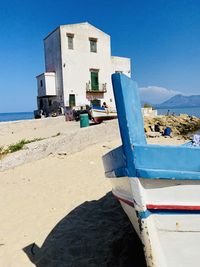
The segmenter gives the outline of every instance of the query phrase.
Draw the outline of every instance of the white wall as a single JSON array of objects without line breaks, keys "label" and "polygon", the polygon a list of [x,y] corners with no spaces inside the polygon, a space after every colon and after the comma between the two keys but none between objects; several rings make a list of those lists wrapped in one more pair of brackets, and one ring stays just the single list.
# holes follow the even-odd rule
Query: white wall
[{"label": "white wall", "polygon": [[[49,72],[48,73],[44,73],[36,77],[37,78],[38,90],[38,95],[39,97],[48,96],[56,96],[57,94],[56,95],[55,78],[55,73]],[[41,84],[41,80],[42,82],[42,87]]]},{"label": "white wall", "polygon": [[131,77],[131,62],[129,58],[121,57],[112,56],[111,58],[112,64],[113,72],[120,71],[121,71],[126,75],[129,77]]},{"label": "white wall", "polygon": [[[64,98],[64,105],[69,106],[69,94],[75,94],[76,98],[76,105],[81,106],[91,103],[86,98],[86,84],[91,80],[90,73],[90,69],[99,69],[99,84],[106,83],[107,85],[107,92],[99,94],[97,98],[103,96],[101,103],[105,101],[110,107],[114,107],[115,105],[111,81],[111,74],[117,70],[121,70],[130,77],[130,60],[126,58],[115,57],[111,57],[110,36],[98,29],[88,23],[81,23],[79,24],[64,25],[59,27],[44,39],[45,51],[45,60],[46,72],[50,72],[55,71],[56,77],[56,89],[59,100],[62,95]],[[90,43],[89,38],[97,38],[97,53],[90,52]],[[68,49],[68,41],[67,34],[71,34],[75,34],[73,39],[74,45],[74,50]],[[95,99],[95,94],[93,93],[87,93]]]},{"label": "white wall", "polygon": [[[107,83],[107,87],[108,93],[104,93],[104,95],[110,94],[111,96],[113,99],[113,95],[109,93],[111,92],[111,83],[110,76],[111,72],[110,55],[110,36],[106,34],[87,23],[82,24],[68,25],[61,26],[61,47],[62,51],[63,73],[65,104],[68,105],[68,98],[69,94],[75,94],[76,96],[77,105],[89,104],[90,102],[86,100],[86,83],[90,81],[90,69],[99,69],[99,83]],[[72,50],[68,49],[68,45],[66,33],[74,33],[74,49]],[[97,38],[97,53],[90,52],[90,44],[89,39],[90,37]]]},{"label": "white wall", "polygon": [[55,73],[45,73],[45,81],[46,91],[46,95],[48,95],[52,96],[56,95],[55,77]]},{"label": "white wall", "polygon": [[45,59],[45,66],[46,72],[55,72],[56,81],[55,79],[56,85],[56,92],[59,100],[61,100],[61,98],[63,95],[63,89],[62,74],[62,70],[61,65],[62,67],[61,58],[60,39],[60,28],[58,28],[55,30],[44,39]]},{"label": "white wall", "polygon": [[151,108],[143,108],[141,109],[142,111],[143,116],[146,117],[156,117],[158,115],[157,110],[155,110],[150,107]]}]

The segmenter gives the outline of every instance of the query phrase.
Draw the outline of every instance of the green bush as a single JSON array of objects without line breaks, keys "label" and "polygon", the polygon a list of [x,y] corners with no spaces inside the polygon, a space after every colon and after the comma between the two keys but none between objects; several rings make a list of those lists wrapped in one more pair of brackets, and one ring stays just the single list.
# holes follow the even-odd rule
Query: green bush
[{"label": "green bush", "polygon": [[[12,153],[20,150],[25,146],[23,145],[27,144],[38,141],[45,139],[43,138],[34,138],[36,139],[27,140],[23,139],[18,142],[14,144],[9,145],[7,149],[5,150],[2,149],[2,152],[3,154]],[[1,149],[0,152],[1,154]]]},{"label": "green bush", "polygon": [[142,106],[145,108],[153,108],[150,104],[146,103]]}]

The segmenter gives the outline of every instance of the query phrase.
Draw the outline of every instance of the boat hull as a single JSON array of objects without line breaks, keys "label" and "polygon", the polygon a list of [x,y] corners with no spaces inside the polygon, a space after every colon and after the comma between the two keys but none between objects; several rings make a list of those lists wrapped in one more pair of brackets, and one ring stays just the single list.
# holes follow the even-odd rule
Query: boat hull
[{"label": "boat hull", "polygon": [[117,112],[112,110],[100,108],[101,109],[96,109],[92,108],[90,112],[92,119],[95,123],[100,123],[105,120],[109,120],[117,118]]},{"label": "boat hull", "polygon": [[196,148],[177,146],[148,145],[144,130],[144,124],[141,109],[139,91],[136,83],[125,75],[121,74],[112,74],[112,81],[116,107],[118,112],[119,126],[122,142],[122,146],[107,153],[103,158],[105,172],[106,176],[110,179],[113,185],[113,192],[119,200],[141,239],[144,246],[144,250],[148,267],[178,267],[199,266],[200,234],[200,161],[199,163],[200,150]]},{"label": "boat hull", "polygon": [[119,200],[122,207],[128,216],[139,237],[144,245],[144,250],[148,267],[176,267],[197,266],[200,259],[199,253],[200,247],[200,204],[199,200],[200,190],[200,181],[183,180],[183,181],[172,180],[150,179],[123,177],[109,178],[112,184],[114,196]]}]

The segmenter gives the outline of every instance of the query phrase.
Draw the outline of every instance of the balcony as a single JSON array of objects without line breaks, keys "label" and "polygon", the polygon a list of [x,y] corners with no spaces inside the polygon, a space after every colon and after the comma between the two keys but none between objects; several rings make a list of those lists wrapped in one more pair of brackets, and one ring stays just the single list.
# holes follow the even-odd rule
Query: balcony
[{"label": "balcony", "polygon": [[98,85],[92,86],[93,85],[89,82],[87,83],[86,84],[86,93],[106,93],[107,91],[107,84],[105,83],[99,83]]}]

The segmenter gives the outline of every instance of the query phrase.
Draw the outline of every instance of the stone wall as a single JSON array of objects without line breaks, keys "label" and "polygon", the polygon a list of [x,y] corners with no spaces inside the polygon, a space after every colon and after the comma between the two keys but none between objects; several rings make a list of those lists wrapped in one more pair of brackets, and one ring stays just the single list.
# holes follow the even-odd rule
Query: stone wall
[{"label": "stone wall", "polygon": [[24,149],[13,153],[8,155],[0,161],[0,171],[1,171],[29,162],[41,159],[51,154],[56,154],[65,155],[74,153],[80,151],[89,146],[95,144],[119,138],[118,120],[113,120],[97,125],[85,128],[80,128],[65,134],[56,137],[52,137],[47,139],[35,142],[25,145]]},{"label": "stone wall", "polygon": [[[65,155],[74,153],[82,150],[88,146],[99,143],[119,138],[120,139],[118,124],[118,120],[111,120],[113,121],[108,121],[101,124],[85,128],[74,129],[74,130],[56,137],[52,137],[47,139],[36,142],[31,143],[26,145],[23,150],[13,153],[8,155],[0,161],[0,171],[20,165],[29,162],[43,158],[51,154],[56,154]],[[182,114],[181,116],[158,116],[154,118],[145,117],[145,127],[154,125],[159,122],[161,130],[168,126],[172,128],[172,133],[174,136],[177,135],[186,136],[190,132],[197,131],[200,127],[200,119],[195,117]]]}]

